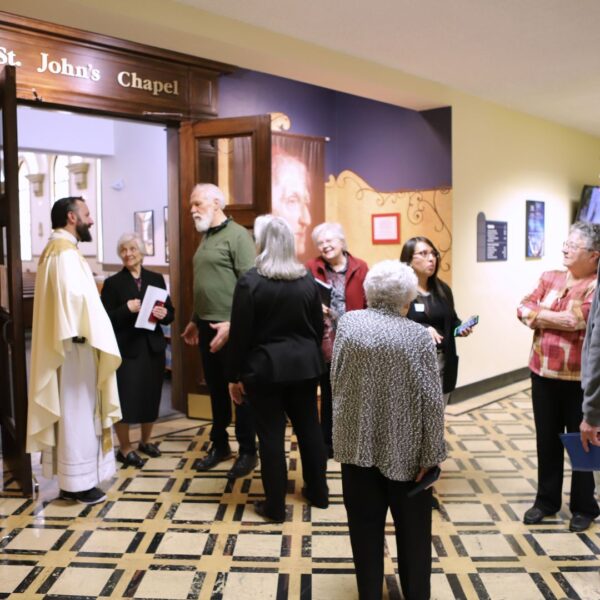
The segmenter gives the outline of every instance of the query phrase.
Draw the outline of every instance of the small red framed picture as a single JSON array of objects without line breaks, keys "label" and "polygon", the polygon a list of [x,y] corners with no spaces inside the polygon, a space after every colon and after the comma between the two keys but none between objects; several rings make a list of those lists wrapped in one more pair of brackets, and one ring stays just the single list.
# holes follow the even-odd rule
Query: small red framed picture
[{"label": "small red framed picture", "polygon": [[372,224],[372,244],[396,244],[400,242],[400,217],[399,213],[388,213],[384,214],[373,214],[371,218]]}]

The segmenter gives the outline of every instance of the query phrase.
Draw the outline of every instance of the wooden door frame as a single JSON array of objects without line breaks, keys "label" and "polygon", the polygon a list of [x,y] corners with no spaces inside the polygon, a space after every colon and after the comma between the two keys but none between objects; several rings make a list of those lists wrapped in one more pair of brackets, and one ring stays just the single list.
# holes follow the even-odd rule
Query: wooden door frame
[{"label": "wooden door frame", "polygon": [[[179,295],[173,329],[181,332],[193,314],[193,256],[202,237],[196,232],[189,211],[189,199],[193,188],[199,181],[195,142],[196,138],[217,138],[250,135],[253,141],[253,196],[254,201],[252,205],[230,205],[225,208],[226,214],[232,216],[236,222],[250,229],[257,215],[270,212],[271,200],[271,115],[260,115],[245,117],[221,118],[208,121],[183,122],[180,128],[180,199],[177,238],[179,249],[177,275],[179,279],[177,289]],[[207,393],[198,349],[184,344],[178,335],[176,342],[173,335],[172,339],[178,346],[178,353],[181,363],[173,374],[174,378],[179,376],[182,387],[181,392],[186,404],[185,412],[189,415],[187,408],[187,398],[189,393]]]},{"label": "wooden door frame", "polygon": [[[10,259],[7,265],[7,276],[10,311],[3,324],[0,333],[7,348],[10,346],[13,354],[14,367],[10,365],[12,373],[12,390],[15,400],[13,408],[14,424],[7,413],[0,411],[2,422],[2,445],[4,469],[11,471],[20,484],[23,494],[31,497],[33,490],[31,463],[26,452],[27,402],[18,402],[27,397],[27,383],[22,294],[22,277],[19,226],[18,151],[17,126],[16,75],[15,68],[6,66],[0,76],[4,80],[2,88],[2,122],[4,150],[3,149],[4,192],[0,210],[7,213],[2,215],[7,224],[7,228],[17,235],[10,235],[9,246],[6,251]],[[5,382],[8,387],[11,383]]]}]

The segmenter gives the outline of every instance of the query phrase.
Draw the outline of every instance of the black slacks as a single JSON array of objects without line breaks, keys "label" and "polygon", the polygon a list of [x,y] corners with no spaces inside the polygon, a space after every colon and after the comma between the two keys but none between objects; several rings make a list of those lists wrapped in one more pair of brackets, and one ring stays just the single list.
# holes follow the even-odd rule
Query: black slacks
[{"label": "black slacks", "polygon": [[[227,354],[227,344],[217,353],[210,353],[210,343],[216,333],[210,326],[211,321],[199,320],[197,324],[199,329],[199,344],[205,378],[209,390],[213,420],[210,436],[210,440],[219,451],[225,451],[228,445],[228,437],[227,428],[232,422],[232,412],[227,379],[225,373]],[[235,407],[236,413],[235,433],[239,446],[239,454],[256,454],[255,428],[252,410],[246,403]]]},{"label": "black slacks", "polygon": [[415,482],[401,482],[388,479],[375,467],[361,467],[349,464],[342,464],[342,481],[344,502],[348,518],[350,536],[360,600],[382,600],[384,561],[384,534],[386,514],[389,506],[394,521],[397,547],[399,577],[405,600],[430,600],[432,504],[430,488],[410,498],[406,494],[415,486]]},{"label": "black slacks", "polygon": [[[536,433],[538,468],[538,487],[535,506],[550,514],[558,512],[562,504],[564,448],[558,434],[566,432],[578,432],[582,417],[583,392],[579,381],[569,381],[547,378],[531,373],[532,399]],[[592,472],[572,471],[569,509],[574,513],[581,513],[591,518],[598,516],[600,511],[594,496],[595,484]]]},{"label": "black slacks", "polygon": [[319,424],[317,409],[317,379],[277,384],[249,384],[245,386],[248,400],[254,411],[261,462],[261,476],[265,493],[265,511],[274,518],[283,518],[285,514],[285,498],[287,487],[287,467],[285,453],[286,414],[289,417],[298,441],[305,487],[305,495],[316,503],[326,503],[328,499],[328,491],[326,479],[326,453]]},{"label": "black slacks", "polygon": [[329,455],[331,456],[333,446],[332,439],[332,390],[330,376],[331,363],[328,363],[326,372],[321,377],[319,382],[321,394],[320,399],[320,420],[322,433],[325,445]]}]

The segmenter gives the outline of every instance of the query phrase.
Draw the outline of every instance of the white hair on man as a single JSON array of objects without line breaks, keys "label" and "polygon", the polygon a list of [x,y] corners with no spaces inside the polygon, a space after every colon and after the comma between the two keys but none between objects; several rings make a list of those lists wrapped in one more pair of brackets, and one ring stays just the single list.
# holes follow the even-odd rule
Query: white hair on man
[{"label": "white hair on man", "polygon": [[374,265],[369,271],[363,284],[369,308],[393,310],[391,311],[400,312],[410,304],[417,296],[417,287],[418,279],[412,268],[396,260],[384,260]]},{"label": "white hair on man", "polygon": [[217,200],[219,204],[219,208],[222,210],[226,207],[226,200],[224,195],[221,189],[217,186],[213,184],[209,183],[200,183],[195,185],[192,191],[191,196],[192,197],[196,195],[200,196],[210,200]]},{"label": "white hair on man", "polygon": [[135,242],[141,254],[144,255],[145,253],[145,245],[141,238],[139,234],[134,232],[126,232],[120,236],[117,242],[117,254],[120,255],[123,246],[131,242]]},{"label": "white hair on man", "polygon": [[294,237],[290,226],[284,218],[268,215],[261,215],[254,222],[254,233],[258,255],[255,262],[258,273],[266,278],[284,280],[294,280],[303,277],[306,273],[306,268],[296,259]]},{"label": "white hair on man", "polygon": [[314,228],[311,235],[314,244],[318,247],[319,240],[328,237],[338,239],[342,242],[342,247],[344,251],[347,251],[347,242],[345,236],[344,230],[341,224],[336,222],[323,222]]}]

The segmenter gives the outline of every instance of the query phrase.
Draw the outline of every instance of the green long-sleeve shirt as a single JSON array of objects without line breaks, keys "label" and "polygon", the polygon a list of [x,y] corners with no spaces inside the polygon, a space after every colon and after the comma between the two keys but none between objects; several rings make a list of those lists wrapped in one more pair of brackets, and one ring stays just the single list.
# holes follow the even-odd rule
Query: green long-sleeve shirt
[{"label": "green long-sleeve shirt", "polygon": [[194,277],[193,281],[194,303],[194,319],[217,321],[229,321],[234,289],[238,279],[242,274],[254,265],[255,255],[255,249],[253,241],[247,230],[242,226],[229,219],[224,225],[209,230],[204,236],[193,258]]}]

